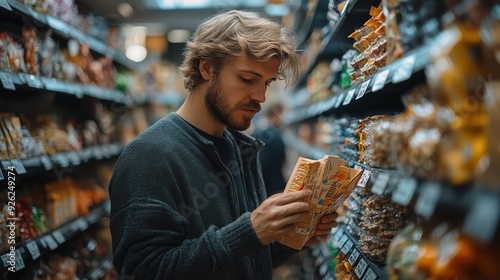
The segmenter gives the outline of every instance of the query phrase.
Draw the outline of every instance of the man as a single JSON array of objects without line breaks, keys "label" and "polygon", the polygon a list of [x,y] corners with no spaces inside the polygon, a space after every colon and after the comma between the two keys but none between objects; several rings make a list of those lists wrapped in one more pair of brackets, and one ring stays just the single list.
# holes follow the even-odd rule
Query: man
[{"label": "man", "polygon": [[265,119],[266,123],[252,134],[256,138],[262,140],[265,144],[265,146],[259,154],[260,161],[262,168],[262,173],[267,193],[267,197],[277,193],[283,192],[286,184],[282,169],[286,162],[286,148],[282,136],[281,126],[282,122],[281,117],[285,108],[282,103],[276,102],[278,103],[271,104],[265,111]]},{"label": "man", "polygon": [[[111,212],[110,228],[112,235],[115,270],[125,279],[271,279],[272,269],[297,252],[276,242],[282,235],[294,229],[296,223],[305,218],[309,206],[303,200],[311,194],[308,190],[289,194],[278,194],[265,200],[265,191],[256,154],[263,143],[240,132],[246,129],[265,98],[266,87],[276,79],[297,79],[298,59],[290,37],[276,24],[250,12],[229,11],[212,17],[200,25],[187,45],[181,70],[189,95],[179,110],[158,121],[142,133],[128,145],[117,161],[110,184]],[[335,224],[336,213],[323,218],[318,235],[310,239],[307,245],[321,243]]]}]

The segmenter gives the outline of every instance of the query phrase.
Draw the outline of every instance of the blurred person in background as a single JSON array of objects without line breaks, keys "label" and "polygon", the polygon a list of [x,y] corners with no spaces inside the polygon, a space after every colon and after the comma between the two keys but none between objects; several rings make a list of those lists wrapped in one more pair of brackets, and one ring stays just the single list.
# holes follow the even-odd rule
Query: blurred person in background
[{"label": "blurred person in background", "polygon": [[283,172],[283,168],[286,162],[286,149],[282,135],[282,115],[284,111],[284,106],[281,102],[276,102],[270,105],[265,110],[265,122],[263,126],[256,129],[252,135],[256,138],[262,140],[265,144],[264,148],[260,151],[259,158],[262,168],[262,173],[268,197],[278,193],[283,192],[286,185],[286,181]]}]

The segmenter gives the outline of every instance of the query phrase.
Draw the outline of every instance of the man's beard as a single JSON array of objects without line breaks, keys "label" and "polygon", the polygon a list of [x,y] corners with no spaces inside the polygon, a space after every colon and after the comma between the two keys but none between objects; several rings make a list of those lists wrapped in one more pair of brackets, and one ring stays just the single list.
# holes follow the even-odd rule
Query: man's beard
[{"label": "man's beard", "polygon": [[[208,88],[206,94],[205,103],[209,110],[209,113],[216,119],[220,121],[228,127],[233,129],[242,131],[247,129],[250,125],[253,117],[247,116],[245,115],[242,120],[231,117],[232,110],[229,106],[227,101],[224,97],[218,77]],[[255,109],[260,110],[260,104],[257,102],[252,102],[252,101],[246,104],[237,104],[235,109]]]}]

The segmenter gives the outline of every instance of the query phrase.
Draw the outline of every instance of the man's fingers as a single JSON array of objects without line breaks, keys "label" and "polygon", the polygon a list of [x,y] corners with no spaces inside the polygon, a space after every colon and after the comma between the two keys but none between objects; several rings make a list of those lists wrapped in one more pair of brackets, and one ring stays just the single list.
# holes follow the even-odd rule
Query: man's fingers
[{"label": "man's fingers", "polygon": [[286,204],[303,199],[307,198],[313,193],[309,190],[301,190],[303,191],[299,191],[290,193],[284,193],[277,196],[276,197],[278,205],[282,205]]}]

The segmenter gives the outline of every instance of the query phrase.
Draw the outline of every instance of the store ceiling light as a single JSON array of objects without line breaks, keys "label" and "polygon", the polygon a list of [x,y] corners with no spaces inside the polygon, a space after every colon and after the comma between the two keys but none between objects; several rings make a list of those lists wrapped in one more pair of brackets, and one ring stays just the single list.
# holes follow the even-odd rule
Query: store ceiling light
[{"label": "store ceiling light", "polygon": [[184,43],[188,41],[191,35],[190,31],[182,29],[176,29],[169,31],[167,37],[168,41],[172,43]]},{"label": "store ceiling light", "polygon": [[147,56],[147,50],[144,46],[136,45],[132,45],[126,48],[126,56],[131,60],[136,62],[140,62],[144,60]]},{"label": "store ceiling light", "polygon": [[264,7],[268,0],[254,0],[250,1],[246,0],[235,0],[231,1],[225,0],[155,0],[157,6],[161,9],[171,10],[176,9],[199,9],[218,8],[241,7]]},{"label": "store ceiling light", "polygon": [[134,11],[130,4],[126,3],[119,4],[117,9],[119,14],[123,16],[124,18],[128,18],[132,15]]}]

